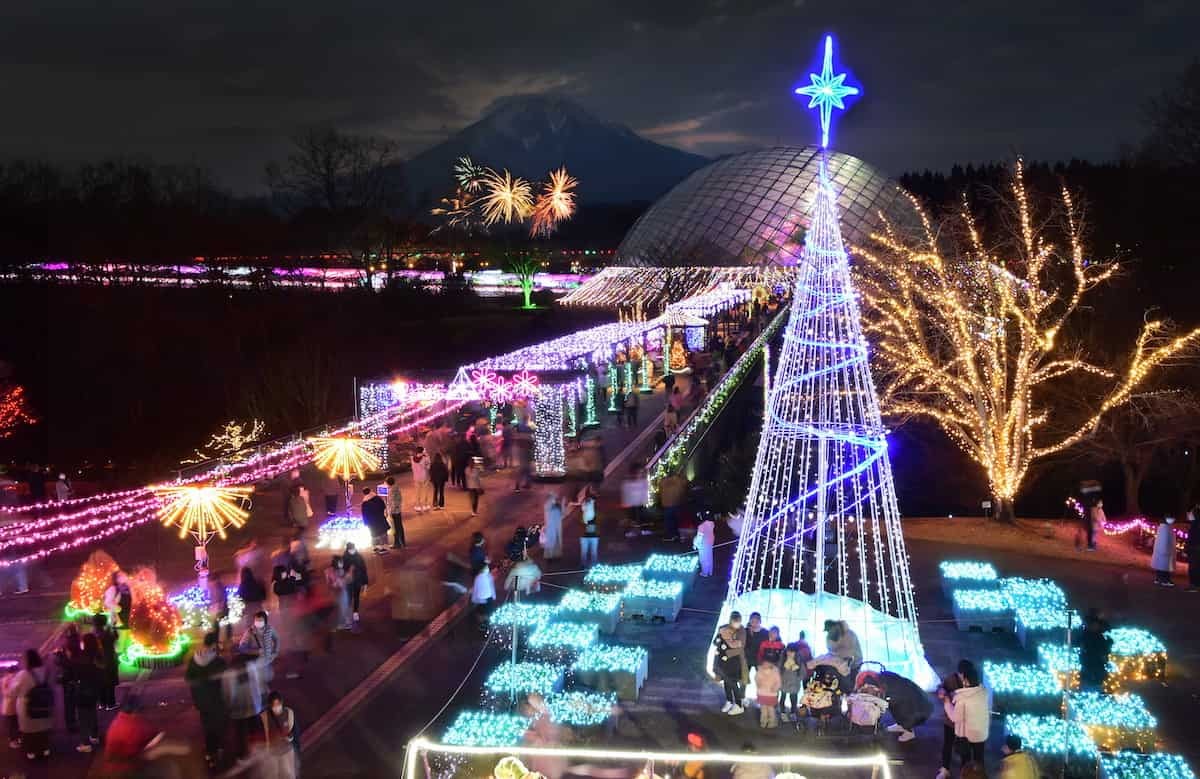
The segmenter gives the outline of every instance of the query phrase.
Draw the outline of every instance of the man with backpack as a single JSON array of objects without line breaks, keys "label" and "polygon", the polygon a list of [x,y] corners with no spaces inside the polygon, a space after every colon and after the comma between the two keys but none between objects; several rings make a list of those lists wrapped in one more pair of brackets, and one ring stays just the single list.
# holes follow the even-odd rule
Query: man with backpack
[{"label": "man with backpack", "polygon": [[28,759],[48,758],[50,753],[49,732],[53,725],[55,694],[50,684],[50,673],[36,649],[27,649],[24,658],[24,667],[14,680],[13,695],[17,703],[18,724],[21,736],[21,746]]}]

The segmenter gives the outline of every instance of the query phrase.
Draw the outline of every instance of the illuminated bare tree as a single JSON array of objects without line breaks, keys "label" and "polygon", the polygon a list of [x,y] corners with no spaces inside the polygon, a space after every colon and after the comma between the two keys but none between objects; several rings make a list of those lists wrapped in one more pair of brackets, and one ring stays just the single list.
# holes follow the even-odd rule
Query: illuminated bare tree
[{"label": "illuminated bare tree", "polygon": [[[914,240],[889,228],[856,264],[856,283],[864,301],[865,333],[874,346],[873,356],[884,412],[893,418],[922,417],[932,419],[965,452],[983,468],[1002,519],[1013,519],[1013,504],[1033,463],[1071,447],[1090,434],[1107,412],[1127,402],[1161,366],[1192,352],[1200,339],[1200,329],[1173,337],[1166,322],[1151,319],[1143,325],[1126,360],[1116,365],[1096,364],[1081,339],[1073,338],[1085,296],[1112,276],[1117,263],[1088,259],[1083,248],[1081,218],[1065,188],[1056,214],[1034,213],[1018,159],[1007,190],[990,216],[997,241],[988,241],[964,199],[962,210],[935,230],[926,216],[922,236]],[[1089,413],[1066,426],[1051,398],[1055,381],[1086,376]]]}]

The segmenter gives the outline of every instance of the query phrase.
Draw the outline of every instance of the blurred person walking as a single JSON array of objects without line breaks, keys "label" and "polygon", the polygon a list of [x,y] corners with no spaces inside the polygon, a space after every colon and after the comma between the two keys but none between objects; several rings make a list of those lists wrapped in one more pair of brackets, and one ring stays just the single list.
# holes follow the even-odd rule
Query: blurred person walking
[{"label": "blurred person walking", "polygon": [[1175,518],[1167,515],[1157,527],[1151,562],[1151,566],[1155,574],[1155,584],[1164,587],[1175,587],[1172,578],[1176,562],[1176,545],[1174,529]]},{"label": "blurred person walking", "polygon": [[403,549],[406,545],[402,514],[403,510],[403,498],[401,490],[394,476],[388,476],[385,481],[387,488],[386,508],[392,524],[393,538],[392,549]]},{"label": "blurred person walking", "polygon": [[386,502],[370,487],[365,487],[362,491],[363,499],[360,507],[363,521],[372,536],[373,552],[379,556],[388,552],[387,543],[388,524]]},{"label": "blurred person walking", "polygon": [[597,518],[595,491],[590,484],[584,486],[580,493],[577,504],[580,508],[583,531],[580,541],[581,555],[581,563],[584,567],[588,567],[599,562],[598,555],[599,536]]},{"label": "blurred person walking", "polygon": [[222,678],[227,669],[227,664],[220,656],[218,634],[211,631],[204,636],[203,645],[194,652],[188,663],[185,673],[185,679],[189,686],[193,703],[199,714],[204,736],[205,758],[210,770],[219,765],[225,732],[229,717],[222,691]]},{"label": "blurred person walking", "polygon": [[116,690],[119,684],[119,663],[117,653],[118,633],[104,614],[95,614],[92,621],[93,626],[92,635],[96,636],[102,651],[103,675],[99,698],[99,705],[107,711],[115,710],[117,706],[116,701]]},{"label": "blurred person walking", "polygon": [[349,574],[347,589],[352,616],[352,628],[356,630],[359,628],[360,618],[359,610],[362,591],[369,585],[369,578],[365,560],[358,551],[353,543],[347,543],[342,557],[342,561]]},{"label": "blurred person walking", "polygon": [[432,507],[431,502],[430,467],[430,461],[423,448],[418,447],[410,459],[414,489],[413,500],[414,504],[413,508],[415,512],[420,513],[428,510]]},{"label": "blurred person walking", "polygon": [[336,555],[331,558],[330,564],[325,570],[325,581],[336,606],[336,630],[347,630],[352,628],[349,594],[350,572],[345,568],[342,556]]},{"label": "blurred person walking", "polygon": [[25,651],[23,666],[13,683],[13,694],[16,701],[16,711],[21,739],[21,748],[29,760],[50,757],[49,737],[54,721],[55,694],[50,684],[50,673],[37,650],[32,648]]},{"label": "blurred person walking", "polygon": [[437,511],[443,510],[445,505],[445,486],[449,476],[449,471],[444,460],[440,454],[435,454],[429,468],[429,478],[432,486],[433,498],[432,510]]},{"label": "blurred person walking", "polygon": [[88,634],[82,637],[82,648],[75,661],[74,675],[77,684],[75,699],[76,715],[80,736],[80,742],[75,749],[82,753],[90,753],[99,742],[98,709],[102,689],[105,683],[105,674],[103,650],[96,634]]},{"label": "blurred person walking", "polygon": [[307,528],[314,513],[311,507],[308,490],[301,484],[295,484],[291,488],[288,500],[287,511],[290,524],[297,529],[303,530]]},{"label": "blurred person walking", "polygon": [[464,484],[469,493],[471,512],[471,516],[478,516],[479,499],[484,491],[482,480],[482,465],[481,458],[471,457],[465,467]]},{"label": "blurred person walking", "polygon": [[563,509],[561,499],[558,494],[551,492],[547,497],[544,509],[542,540],[544,560],[548,562],[560,559],[562,555],[562,531]]},{"label": "blurred person walking", "polygon": [[281,694],[275,690],[269,693],[267,707],[261,714],[264,735],[267,766],[267,776],[277,779],[295,779],[299,776],[298,769],[299,750],[295,729],[295,715],[292,709],[285,706]]}]

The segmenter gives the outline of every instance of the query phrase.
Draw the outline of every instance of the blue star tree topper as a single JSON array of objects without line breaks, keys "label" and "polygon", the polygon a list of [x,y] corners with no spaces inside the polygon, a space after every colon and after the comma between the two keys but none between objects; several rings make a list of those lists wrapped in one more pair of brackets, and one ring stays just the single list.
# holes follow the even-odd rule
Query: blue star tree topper
[{"label": "blue star tree topper", "polygon": [[859,95],[861,90],[857,87],[844,84],[847,73],[833,74],[833,39],[831,35],[826,35],[824,43],[824,54],[821,74],[809,73],[811,84],[807,86],[796,88],[794,93],[808,96],[810,100],[808,108],[818,108],[821,130],[821,148],[828,148],[829,132],[833,108],[846,109],[844,98]]}]

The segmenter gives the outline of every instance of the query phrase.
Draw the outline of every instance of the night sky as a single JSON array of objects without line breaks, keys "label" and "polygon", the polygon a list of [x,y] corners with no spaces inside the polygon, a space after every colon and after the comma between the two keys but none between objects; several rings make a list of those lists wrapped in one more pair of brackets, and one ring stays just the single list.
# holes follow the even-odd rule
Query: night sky
[{"label": "night sky", "polygon": [[261,189],[263,162],[283,153],[288,133],[314,123],[392,136],[405,154],[416,153],[476,119],[498,96],[534,92],[566,93],[604,120],[620,123],[656,140],[708,155],[773,144],[810,142],[811,120],[791,89],[805,81],[823,31],[837,35],[840,60],[864,87],[865,95],[839,123],[836,144],[892,172],[1008,158],[1016,151],[1037,159],[1112,159],[1122,144],[1141,140],[1142,102],[1168,85],[1199,51],[1200,3],[1190,0],[1131,2],[817,2],[813,0],[655,0],[446,2],[293,0],[287,3],[71,2],[6,3],[0,13],[0,154],[74,162],[121,154],[172,162],[196,161],[213,169],[222,182],[242,192]]}]

